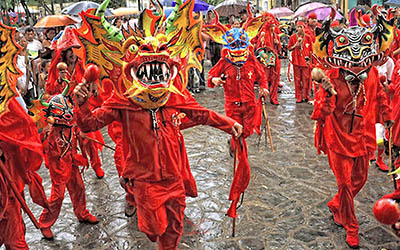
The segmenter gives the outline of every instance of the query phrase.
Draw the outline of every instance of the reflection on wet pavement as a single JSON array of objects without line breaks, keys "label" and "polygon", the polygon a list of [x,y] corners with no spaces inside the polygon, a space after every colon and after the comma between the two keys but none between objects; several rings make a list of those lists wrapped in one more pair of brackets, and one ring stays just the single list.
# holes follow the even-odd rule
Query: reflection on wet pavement
[{"label": "reflection on wet pavement", "polygon": [[[236,238],[231,238],[232,220],[224,215],[230,204],[228,197],[232,176],[233,160],[229,157],[227,143],[228,135],[214,128],[201,126],[184,131],[187,149],[194,177],[198,184],[199,198],[187,198],[187,207],[185,213],[185,232],[178,249],[347,249],[344,230],[334,225],[326,204],[336,192],[336,183],[325,156],[318,156],[313,145],[313,122],[309,118],[313,107],[307,103],[295,104],[293,82],[284,86],[279,96],[280,106],[266,105],[270,121],[275,152],[271,153],[269,146],[262,137],[260,148],[256,146],[258,139],[255,134],[248,139],[249,157],[252,174],[251,182],[245,194],[243,206],[238,210],[239,216],[236,223]],[[40,231],[35,229],[31,222],[24,216],[27,228],[26,239],[31,249],[116,249],[157,249],[157,244],[151,242],[138,230],[136,217],[128,218],[124,216],[124,192],[119,185],[117,173],[114,167],[112,151],[105,149],[102,156],[104,169],[106,173],[104,179],[98,181],[92,169],[86,170],[84,179],[87,190],[88,209],[101,220],[98,225],[80,224],[73,213],[71,202],[67,193],[58,222],[52,228],[55,235],[55,241],[47,241],[43,239]],[[392,188],[389,178],[372,164],[369,171],[369,178],[367,184],[357,197],[355,203],[357,217],[360,223],[360,241],[361,249],[399,249],[399,242],[388,227],[378,224],[374,219],[372,213],[373,203]],[[204,106],[220,112],[224,110],[223,89],[217,88],[196,95],[196,99]],[[43,166],[39,173],[43,178],[46,191],[49,196],[51,185],[47,169]],[[28,199],[28,203],[38,218],[41,210]],[[105,138],[107,144],[114,146],[107,134]],[[281,74],[286,78],[286,71]]]}]

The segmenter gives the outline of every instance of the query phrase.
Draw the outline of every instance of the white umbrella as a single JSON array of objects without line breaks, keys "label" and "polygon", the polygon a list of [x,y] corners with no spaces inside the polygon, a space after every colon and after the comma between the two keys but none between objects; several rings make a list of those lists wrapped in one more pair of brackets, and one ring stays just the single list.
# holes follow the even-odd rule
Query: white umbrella
[{"label": "white umbrella", "polygon": [[318,9],[324,7],[330,7],[327,5],[322,3],[316,2],[313,2],[306,4],[298,8],[295,12],[293,16],[293,18],[300,16],[304,16],[308,13],[316,9]]},{"label": "white umbrella", "polygon": [[247,8],[247,1],[239,0],[227,0],[217,5],[215,8],[215,9],[221,17],[222,16],[238,15],[240,11]]},{"label": "white umbrella", "polygon": [[279,7],[281,8],[276,8],[269,10],[267,10],[267,12],[273,14],[276,18],[283,17],[291,16],[295,13],[293,11],[288,8],[284,7]]}]

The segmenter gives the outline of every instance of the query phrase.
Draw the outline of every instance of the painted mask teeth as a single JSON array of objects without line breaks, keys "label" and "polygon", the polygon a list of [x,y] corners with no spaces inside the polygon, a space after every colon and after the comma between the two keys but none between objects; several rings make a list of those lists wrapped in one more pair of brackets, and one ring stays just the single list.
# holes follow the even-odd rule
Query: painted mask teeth
[{"label": "painted mask teeth", "polygon": [[136,72],[132,69],[130,74],[134,77],[133,78],[138,80],[146,84],[151,85],[168,82],[169,79],[171,74],[169,65],[167,63],[163,62],[155,61],[150,61],[152,62],[148,62],[141,64]]}]

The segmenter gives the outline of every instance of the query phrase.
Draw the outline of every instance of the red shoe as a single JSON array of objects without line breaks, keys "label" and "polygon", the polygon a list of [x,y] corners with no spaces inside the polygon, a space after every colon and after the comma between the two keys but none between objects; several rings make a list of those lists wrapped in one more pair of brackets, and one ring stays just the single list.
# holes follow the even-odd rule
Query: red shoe
[{"label": "red shoe", "polygon": [[102,179],[103,178],[105,173],[104,172],[102,168],[101,169],[101,165],[97,166],[93,166],[93,168],[95,172],[98,179]]},{"label": "red shoe", "polygon": [[346,243],[348,244],[350,248],[354,249],[358,249],[359,247],[359,239],[358,232],[347,232],[346,239]]},{"label": "red shoe", "polygon": [[54,239],[54,235],[51,229],[49,228],[41,228],[40,230],[45,239],[49,240],[53,240]]},{"label": "red shoe", "polygon": [[99,222],[97,218],[94,216],[90,214],[87,214],[82,220],[78,220],[83,223],[93,224],[97,224]]},{"label": "red shoe", "polygon": [[378,157],[378,159],[375,164],[376,164],[376,165],[379,169],[380,170],[386,172],[390,171],[389,170],[388,166],[384,163],[381,157]]}]

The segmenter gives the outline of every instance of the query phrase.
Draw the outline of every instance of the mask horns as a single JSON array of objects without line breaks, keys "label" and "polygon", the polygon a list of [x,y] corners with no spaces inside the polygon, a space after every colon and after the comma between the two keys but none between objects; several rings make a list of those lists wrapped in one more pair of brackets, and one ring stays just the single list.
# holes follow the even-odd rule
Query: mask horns
[{"label": "mask horns", "polygon": [[336,11],[332,6],[331,8],[331,12],[329,18],[331,21],[335,19],[336,15]]},{"label": "mask horns", "polygon": [[67,96],[69,92],[70,88],[69,84],[68,83],[62,93],[63,96]]},{"label": "mask horns", "polygon": [[43,99],[44,93],[42,93],[39,98],[40,102],[43,106],[48,108],[50,106],[49,103],[45,102]]}]

